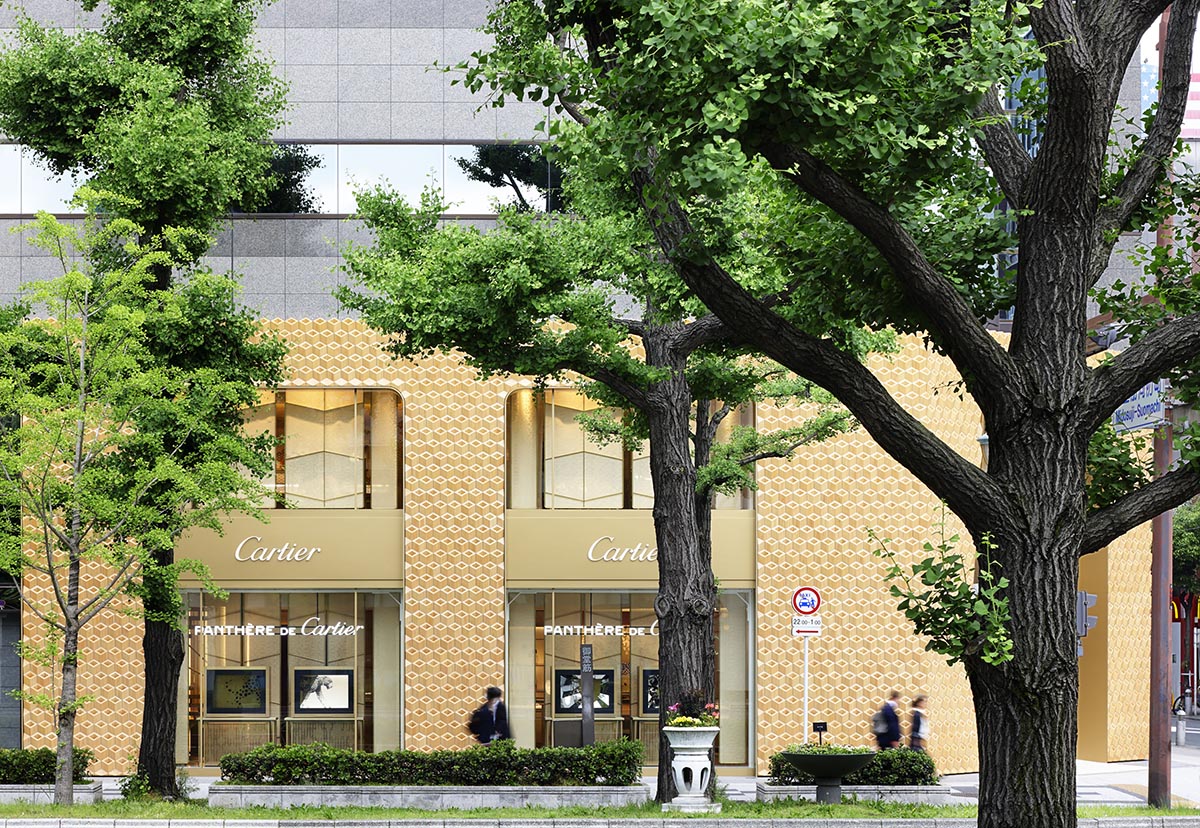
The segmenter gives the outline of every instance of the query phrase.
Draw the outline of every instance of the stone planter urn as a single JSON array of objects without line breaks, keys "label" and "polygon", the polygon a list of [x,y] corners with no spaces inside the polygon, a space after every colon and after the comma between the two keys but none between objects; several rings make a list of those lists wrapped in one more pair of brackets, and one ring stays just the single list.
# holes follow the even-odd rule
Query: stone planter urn
[{"label": "stone planter urn", "polygon": [[874,759],[874,753],[824,754],[795,753],[784,752],[780,756],[797,770],[815,776],[816,792],[816,802],[826,804],[838,804],[841,800],[841,790],[842,778],[864,767]]},{"label": "stone planter urn", "polygon": [[691,812],[714,812],[720,810],[720,803],[710,803],[706,793],[711,777],[710,751],[720,729],[716,726],[708,727],[662,727],[672,751],[672,774],[678,794],[670,803],[663,804],[663,810]]}]

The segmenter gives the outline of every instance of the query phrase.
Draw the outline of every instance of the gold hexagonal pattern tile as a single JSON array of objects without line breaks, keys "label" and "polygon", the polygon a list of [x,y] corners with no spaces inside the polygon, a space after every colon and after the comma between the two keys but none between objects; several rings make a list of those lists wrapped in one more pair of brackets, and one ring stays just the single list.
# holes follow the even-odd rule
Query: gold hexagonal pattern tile
[{"label": "gold hexagonal pattern tile", "polygon": [[[943,773],[976,768],[972,699],[962,670],[927,652],[886,591],[883,562],[872,555],[868,528],[890,538],[902,562],[911,562],[941,517],[937,499],[860,430],[801,450],[793,460],[761,463],[757,500],[756,767],[763,774],[771,753],[802,739],[802,645],[791,636],[789,598],[795,586],[814,585],[823,592],[823,634],[810,642],[810,718],[829,722],[827,739],[841,744],[869,744],[869,717],[891,688],[902,690],[906,703],[918,692],[930,695],[931,749]],[[405,547],[404,742],[415,750],[469,745],[463,722],[485,685],[504,682],[504,615],[505,398],[526,380],[478,378],[458,359],[442,355],[398,364],[382,351],[382,339],[360,323],[346,320],[274,320],[267,325],[290,342],[288,387],[388,387],[399,391],[404,400]],[[126,773],[137,748],[142,678],[139,620],[112,610],[97,618],[84,637],[81,691],[97,697],[80,715],[78,743],[97,751],[97,773]],[[1115,611],[1133,620],[1110,640],[1109,728],[1112,758],[1134,758],[1146,752],[1135,737],[1145,719],[1134,700],[1146,685],[1147,547],[1141,530],[1115,544],[1110,576]],[[872,364],[883,382],[915,416],[971,462],[979,462],[980,412],[954,392],[952,365],[908,338],[900,353]],[[27,746],[53,743],[51,717],[26,705],[23,726]],[[803,417],[803,409],[762,406],[757,419],[763,428],[787,427]],[[23,687],[30,693],[47,689],[52,679],[46,671],[26,664]],[[26,613],[25,636],[34,641],[42,634]],[[950,515],[947,531],[965,534]]]}]

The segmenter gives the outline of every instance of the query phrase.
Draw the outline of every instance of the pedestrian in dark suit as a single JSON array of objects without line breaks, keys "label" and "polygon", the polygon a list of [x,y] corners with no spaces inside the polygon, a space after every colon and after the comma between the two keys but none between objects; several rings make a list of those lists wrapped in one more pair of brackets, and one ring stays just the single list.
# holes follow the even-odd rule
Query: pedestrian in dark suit
[{"label": "pedestrian in dark suit", "polygon": [[484,726],[475,733],[477,740],[483,744],[487,744],[493,741],[511,738],[507,715],[506,707],[502,700],[502,692],[500,688],[493,686],[489,686],[486,691],[486,701],[477,712],[476,716],[481,719]]},{"label": "pedestrian in dark suit", "polygon": [[892,691],[888,699],[881,708],[882,719],[886,724],[886,730],[876,733],[877,744],[880,750],[899,747],[901,743],[901,735],[898,708],[900,695],[899,691]]}]

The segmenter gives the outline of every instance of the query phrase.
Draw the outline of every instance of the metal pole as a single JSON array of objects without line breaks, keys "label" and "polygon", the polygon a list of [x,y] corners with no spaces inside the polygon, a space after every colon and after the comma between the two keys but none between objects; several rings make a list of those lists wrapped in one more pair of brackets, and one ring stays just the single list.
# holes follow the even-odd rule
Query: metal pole
[{"label": "metal pole", "polygon": [[[1172,574],[1172,513],[1168,511],[1154,518],[1152,524],[1152,577],[1149,752],[1148,805],[1161,808],[1171,808],[1170,675],[1170,594]],[[1165,475],[1171,466],[1172,436],[1172,410],[1165,405],[1165,422],[1154,434],[1154,461],[1157,476]]]},{"label": "metal pole", "polygon": [[804,665],[803,688],[804,742],[807,743],[809,738],[810,723],[809,708],[809,635],[804,635]]},{"label": "metal pole", "polygon": [[[1149,727],[1148,805],[1168,809],[1171,804],[1170,781],[1171,762],[1170,727],[1170,601],[1172,554],[1172,514],[1168,512],[1154,518],[1152,522],[1152,596]],[[1155,431],[1154,458],[1156,476],[1163,476],[1170,469],[1172,446],[1171,409],[1164,398],[1165,424]],[[1159,24],[1158,61],[1160,78],[1162,73],[1170,11],[1169,5],[1161,15]],[[1169,217],[1157,230],[1156,244],[1161,247],[1173,247],[1173,233]]]}]

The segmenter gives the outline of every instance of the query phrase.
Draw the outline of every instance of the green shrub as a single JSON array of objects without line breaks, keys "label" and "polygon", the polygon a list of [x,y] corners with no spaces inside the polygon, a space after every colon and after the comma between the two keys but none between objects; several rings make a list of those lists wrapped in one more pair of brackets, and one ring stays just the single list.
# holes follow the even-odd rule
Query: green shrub
[{"label": "green shrub", "polygon": [[622,740],[577,748],[519,749],[509,740],[459,751],[451,750],[428,752],[398,750],[370,753],[335,748],[325,744],[286,746],[266,745],[247,752],[226,755],[220,759],[221,779],[233,784],[285,785],[302,784],[333,785],[540,785],[634,785],[641,776],[642,743]]},{"label": "green shrub", "polygon": [[[48,748],[37,749],[0,749],[0,784],[53,784],[55,780],[57,761],[55,750]],[[78,784],[87,781],[87,770],[94,757],[92,752],[84,748],[75,747],[73,754],[73,781]]]},{"label": "green shrub", "polygon": [[[901,747],[876,752],[871,763],[842,779],[844,785],[912,786],[937,784],[938,778],[933,760],[928,754]],[[783,759],[782,752],[771,756],[769,769],[770,785],[812,785],[816,782],[811,775],[799,772]],[[849,748],[830,745],[793,745],[783,752],[839,754],[871,752],[868,748]]]}]

